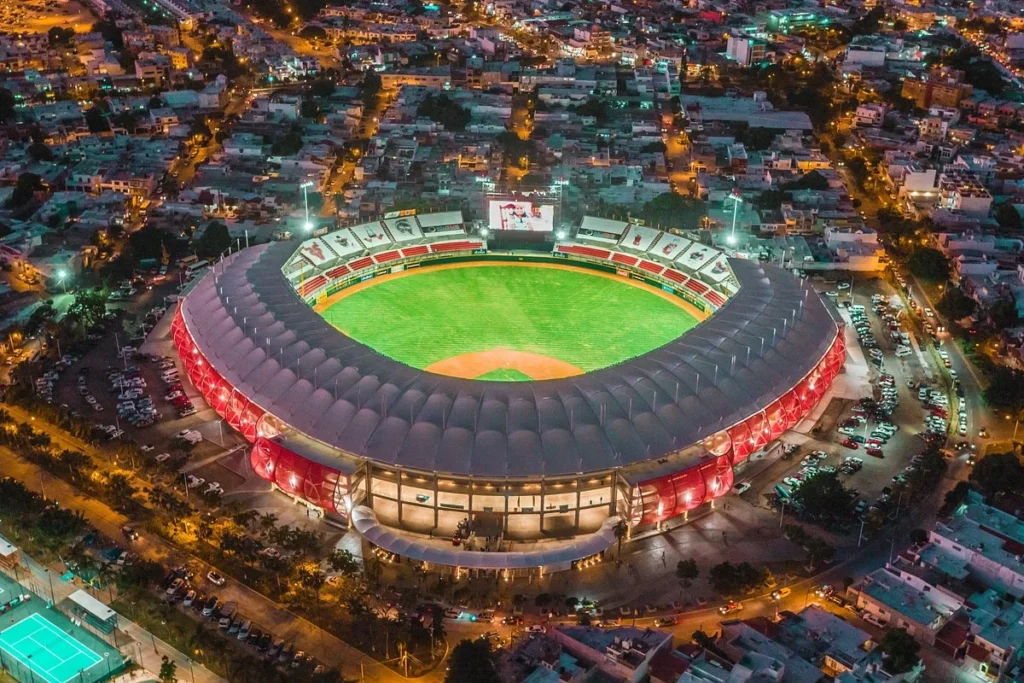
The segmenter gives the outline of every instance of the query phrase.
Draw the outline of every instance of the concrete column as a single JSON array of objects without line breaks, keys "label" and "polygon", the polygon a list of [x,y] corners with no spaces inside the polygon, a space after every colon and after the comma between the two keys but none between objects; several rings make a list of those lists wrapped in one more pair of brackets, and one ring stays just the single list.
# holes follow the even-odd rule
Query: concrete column
[{"label": "concrete column", "polygon": [[373,507],[372,480],[372,474],[371,476],[372,467],[368,461],[365,466],[366,494],[366,505],[372,509]]},{"label": "concrete column", "polygon": [[545,504],[545,497],[547,482],[542,476],[540,484],[541,489],[540,491],[539,522],[539,530],[542,535],[544,532]]},{"label": "concrete column", "polygon": [[582,479],[578,477],[576,480],[576,498],[575,521],[575,529],[578,534],[579,531],[581,496],[581,491]]},{"label": "concrete column", "polygon": [[433,495],[434,517],[434,529],[436,530],[439,524],[439,501],[438,480],[438,476],[435,472],[433,483]]},{"label": "concrete column", "polygon": [[397,488],[398,518],[399,525],[401,525],[403,520],[403,506],[404,508],[402,497],[402,482],[405,474],[399,470],[397,473]]}]

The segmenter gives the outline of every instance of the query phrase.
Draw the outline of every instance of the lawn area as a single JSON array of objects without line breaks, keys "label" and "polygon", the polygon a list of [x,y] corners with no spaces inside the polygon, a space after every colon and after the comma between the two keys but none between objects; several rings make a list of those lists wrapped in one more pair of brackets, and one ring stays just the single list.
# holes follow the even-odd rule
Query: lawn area
[{"label": "lawn area", "polygon": [[[492,265],[470,267],[426,269],[413,275],[383,280],[344,298],[322,312],[325,319],[346,334],[397,361],[419,368],[466,353],[505,349],[544,355],[572,364],[587,372],[642,355],[674,339],[697,323],[695,317],[672,301],[632,281],[577,269]],[[505,381],[528,379],[516,370],[493,370],[480,378]]]}]

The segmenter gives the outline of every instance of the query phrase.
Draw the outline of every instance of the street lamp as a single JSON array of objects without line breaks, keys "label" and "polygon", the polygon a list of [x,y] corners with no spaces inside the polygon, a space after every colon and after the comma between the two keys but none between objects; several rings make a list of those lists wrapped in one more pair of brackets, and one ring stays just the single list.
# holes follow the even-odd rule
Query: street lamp
[{"label": "street lamp", "polygon": [[310,233],[313,229],[313,225],[309,219],[308,196],[308,188],[312,187],[313,183],[310,181],[305,181],[300,184],[300,186],[303,191],[305,214],[304,230]]},{"label": "street lamp", "polygon": [[732,226],[730,234],[727,238],[727,243],[730,245],[736,245],[736,240],[735,231],[738,214],[738,206],[744,202],[737,187],[734,189],[730,195],[726,197],[726,201],[731,200],[734,202],[734,208],[732,222]]},{"label": "street lamp", "polygon": [[62,269],[57,272],[57,276],[62,286],[63,290],[66,295],[67,292],[66,283],[67,272]]}]

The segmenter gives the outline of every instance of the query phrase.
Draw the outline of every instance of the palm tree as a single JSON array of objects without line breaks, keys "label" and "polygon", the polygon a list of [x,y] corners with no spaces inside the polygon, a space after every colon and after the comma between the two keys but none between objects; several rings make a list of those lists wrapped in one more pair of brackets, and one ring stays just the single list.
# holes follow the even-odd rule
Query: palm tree
[{"label": "palm tree", "polygon": [[614,533],[617,540],[617,559],[621,557],[621,548],[624,537],[626,537],[628,533],[628,526],[624,520],[620,520],[614,528]]},{"label": "palm tree", "polygon": [[265,513],[259,517],[259,524],[262,535],[267,535],[275,528],[278,522],[278,516],[272,513]]},{"label": "palm tree", "polygon": [[249,509],[236,513],[233,517],[233,521],[237,524],[247,529],[260,518],[260,514],[255,509]]}]

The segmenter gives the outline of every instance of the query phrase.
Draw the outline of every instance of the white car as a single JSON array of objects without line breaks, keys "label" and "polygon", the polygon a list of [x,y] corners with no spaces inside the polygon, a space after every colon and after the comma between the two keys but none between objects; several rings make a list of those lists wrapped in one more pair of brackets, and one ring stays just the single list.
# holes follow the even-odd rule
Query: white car
[{"label": "white car", "polygon": [[871,613],[866,613],[863,617],[864,621],[873,625],[880,628],[887,626],[887,620],[884,619]]},{"label": "white car", "polygon": [[845,282],[841,282],[837,283],[837,290],[846,290],[850,288],[850,284],[851,283],[843,281]]}]

